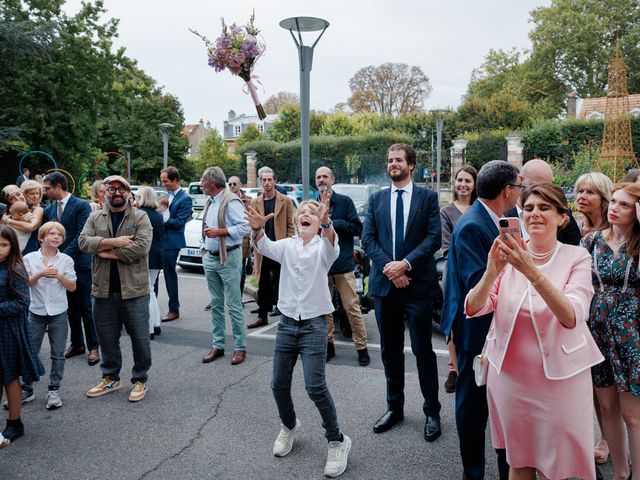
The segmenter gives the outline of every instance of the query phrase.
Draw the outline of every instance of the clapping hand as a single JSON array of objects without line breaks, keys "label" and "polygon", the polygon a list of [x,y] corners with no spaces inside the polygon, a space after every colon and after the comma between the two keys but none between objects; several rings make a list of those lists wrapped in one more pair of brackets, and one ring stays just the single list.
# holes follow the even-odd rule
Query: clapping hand
[{"label": "clapping hand", "polygon": [[324,191],[320,196],[318,202],[320,207],[316,207],[312,204],[308,204],[314,216],[315,214],[321,221],[321,223],[328,224],[330,220],[328,215],[329,209],[330,196],[328,191]]},{"label": "clapping hand", "polygon": [[253,230],[257,230],[263,227],[268,220],[272,219],[275,215],[273,212],[265,216],[261,216],[256,210],[251,207],[247,207],[244,216],[247,221],[249,225]]}]

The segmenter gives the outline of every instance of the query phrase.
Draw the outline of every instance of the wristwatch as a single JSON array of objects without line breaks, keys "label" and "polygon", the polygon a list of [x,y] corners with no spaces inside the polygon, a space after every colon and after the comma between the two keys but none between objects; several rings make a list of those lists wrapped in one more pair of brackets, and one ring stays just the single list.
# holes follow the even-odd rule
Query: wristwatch
[{"label": "wristwatch", "polygon": [[330,218],[329,223],[326,224],[321,222],[320,224],[321,228],[326,229],[331,227],[332,226],[332,222]]}]

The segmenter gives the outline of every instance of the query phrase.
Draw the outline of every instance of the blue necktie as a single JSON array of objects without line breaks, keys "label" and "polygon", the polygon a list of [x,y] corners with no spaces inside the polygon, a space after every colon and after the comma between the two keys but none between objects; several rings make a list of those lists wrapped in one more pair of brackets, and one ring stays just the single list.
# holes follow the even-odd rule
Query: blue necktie
[{"label": "blue necktie", "polygon": [[404,253],[404,209],[402,195],[405,191],[401,189],[399,189],[396,191],[398,195],[396,205],[395,228],[395,260],[402,260]]}]

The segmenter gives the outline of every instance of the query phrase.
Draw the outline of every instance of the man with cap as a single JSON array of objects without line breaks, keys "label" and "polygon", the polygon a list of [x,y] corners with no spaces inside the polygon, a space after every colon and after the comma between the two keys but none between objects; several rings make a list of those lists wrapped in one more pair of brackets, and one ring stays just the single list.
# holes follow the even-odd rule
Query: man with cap
[{"label": "man with cap", "polygon": [[146,213],[132,207],[128,200],[132,188],[122,176],[114,175],[103,180],[106,187],[105,199],[107,208],[91,213],[79,238],[80,249],[93,255],[93,279],[92,292],[94,320],[102,352],[101,370],[103,378],[96,386],[87,392],[88,397],[93,398],[119,390],[123,385],[119,377],[122,363],[119,341],[123,325],[131,339],[134,363],[131,381],[133,385],[128,401],[137,402],[144,398],[147,391],[147,373],[151,365],[151,353],[148,329],[149,313],[148,254],[150,249],[153,235],[151,223]]}]

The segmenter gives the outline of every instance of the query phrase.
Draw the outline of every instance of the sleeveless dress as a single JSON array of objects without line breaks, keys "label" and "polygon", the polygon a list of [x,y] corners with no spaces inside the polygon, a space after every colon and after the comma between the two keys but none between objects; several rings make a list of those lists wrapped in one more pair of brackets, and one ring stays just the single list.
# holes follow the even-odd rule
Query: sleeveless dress
[{"label": "sleeveless dress", "polygon": [[45,372],[36,352],[33,342],[27,317],[30,300],[28,284],[26,280],[14,275],[11,281],[12,286],[18,293],[14,292],[8,284],[8,276],[6,260],[0,264],[0,384],[5,385],[10,383],[20,376],[26,384],[35,381]]},{"label": "sleeveless dress", "polygon": [[618,392],[629,392],[635,397],[640,397],[640,273],[638,267],[639,258],[630,258],[627,253],[627,245],[622,245],[616,256],[603,238],[602,232],[597,232],[583,239],[584,245],[592,255],[592,276],[595,293],[592,301],[588,324],[597,345],[605,358],[604,362],[592,368],[593,384],[601,388],[615,386]]}]

